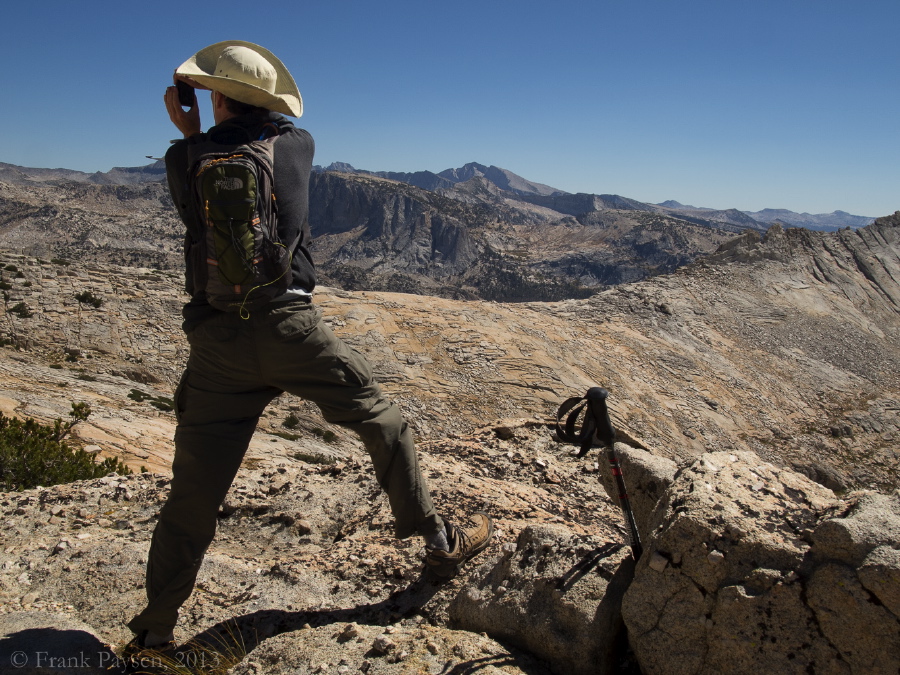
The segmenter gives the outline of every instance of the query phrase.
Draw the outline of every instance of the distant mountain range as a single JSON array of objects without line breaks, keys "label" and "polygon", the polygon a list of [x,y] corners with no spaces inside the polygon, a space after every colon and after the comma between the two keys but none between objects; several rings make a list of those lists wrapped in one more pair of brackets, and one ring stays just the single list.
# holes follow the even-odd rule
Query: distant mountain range
[{"label": "distant mountain range", "polygon": [[672,199],[658,204],[648,204],[617,195],[580,193],[574,194],[542,184],[533,182],[505,169],[473,162],[456,169],[447,169],[438,173],[423,171],[408,173],[359,170],[346,163],[334,163],[326,167],[314,167],[319,171],[329,171],[372,175],[402,182],[431,191],[451,188],[455,185],[481,176],[500,189],[517,195],[534,204],[546,206],[560,212],[575,216],[602,208],[644,211],[676,216],[698,224],[730,225],[739,228],[767,229],[772,224],[823,231],[834,231],[847,227],[858,229],[874,222],[874,217],[853,215],[839,210],[829,214],[798,213],[784,209],[765,209],[754,212],[733,209],[721,210],[685,205]]},{"label": "distant mountain range", "polygon": [[[670,202],[651,204],[612,194],[569,193],[524,178],[498,167],[474,163],[436,173],[425,171],[412,173],[359,171],[347,163],[316,168],[310,180],[309,219],[313,239],[310,248],[322,284],[352,290],[377,290],[507,302],[556,300],[587,297],[607,287],[669,273],[711,254],[743,232],[760,238],[773,226],[764,217],[789,225],[795,216],[801,228],[834,229],[865,226],[870,219],[841,213],[818,217],[784,211],[756,212],[759,220],[737,209],[714,210]],[[173,270],[183,266],[183,228],[168,195],[162,161],[142,167],[120,167],[91,174],[63,169],[33,169],[0,163],[0,246],[46,258],[61,258]]]},{"label": "distant mountain range", "polygon": [[[514,194],[531,203],[575,216],[603,208],[642,211],[678,217],[693,223],[739,231],[748,228],[764,230],[773,224],[823,231],[834,231],[847,227],[857,229],[874,222],[874,217],[853,215],[841,210],[828,214],[797,213],[789,210],[768,208],[755,212],[733,209],[719,210],[682,204],[672,199],[658,204],[644,203],[617,195],[578,193],[574,194],[524,178],[508,170],[473,162],[436,173],[430,171],[404,172],[370,171],[357,169],[347,163],[337,162],[326,167],[316,166],[315,171],[371,175],[408,184],[433,192],[451,189],[474,178],[482,178],[501,190]],[[63,181],[85,182],[101,185],[128,185],[165,180],[165,167],[162,159],[141,167],[116,167],[107,172],[88,173],[72,170],[22,167],[0,162],[0,181],[14,184]]]},{"label": "distant mountain range", "polygon": [[[741,212],[759,223],[770,224],[779,223],[786,226],[797,227],[822,231],[834,231],[848,227],[855,229],[867,226],[873,222],[875,218],[853,215],[841,210],[828,214],[810,214],[805,212],[801,214],[785,209],[771,209],[767,208],[760,211],[745,211]],[[714,210],[686,205],[673,200],[668,200],[658,205],[681,212],[695,211],[699,214],[710,212]]]},{"label": "distant mountain range", "polygon": [[137,167],[115,167],[107,172],[99,172],[89,173],[66,169],[56,168],[52,169],[25,167],[0,162],[0,182],[15,184],[42,183],[55,183],[67,181],[103,185],[130,185],[165,180],[165,165],[162,160],[158,160],[148,165]]}]

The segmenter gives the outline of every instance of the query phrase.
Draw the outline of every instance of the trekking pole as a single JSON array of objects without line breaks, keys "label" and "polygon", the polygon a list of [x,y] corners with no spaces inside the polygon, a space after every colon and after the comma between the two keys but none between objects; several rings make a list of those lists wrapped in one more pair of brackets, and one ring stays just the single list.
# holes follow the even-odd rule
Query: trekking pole
[{"label": "trekking pole", "polygon": [[[557,414],[557,433],[561,440],[572,443],[580,443],[580,450],[577,456],[582,458],[594,444],[608,446],[607,457],[619,497],[620,504],[628,531],[633,558],[636,562],[642,554],[642,546],[634,515],[629,501],[622,471],[614,445],[615,431],[610,419],[607,405],[608,391],[600,387],[591,387],[583,398],[572,398],[563,403]],[[574,432],[578,417],[582,409],[585,414],[581,432],[576,436]],[[569,413],[564,431],[560,425],[559,421],[565,413]]]}]

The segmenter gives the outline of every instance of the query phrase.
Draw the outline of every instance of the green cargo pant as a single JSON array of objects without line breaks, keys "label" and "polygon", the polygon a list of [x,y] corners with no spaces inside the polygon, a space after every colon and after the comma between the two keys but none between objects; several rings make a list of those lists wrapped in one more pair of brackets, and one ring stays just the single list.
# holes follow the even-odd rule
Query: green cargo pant
[{"label": "green cargo pant", "polygon": [[137,634],[146,629],[163,636],[176,625],[179,609],[191,594],[205,552],[214,537],[218,510],[237,472],[264,407],[281,393],[288,392],[317,404],[326,420],[357,432],[371,456],[377,481],[388,496],[398,538],[433,534],[443,527],[420,471],[411,433],[396,407],[386,400],[364,357],[339,340],[321,320],[321,311],[305,300],[272,305],[243,320],[236,314],[217,312],[186,331],[192,352],[175,396],[177,422],[171,491],[153,534],[148,560],[146,587],[149,605],[127,625]]}]

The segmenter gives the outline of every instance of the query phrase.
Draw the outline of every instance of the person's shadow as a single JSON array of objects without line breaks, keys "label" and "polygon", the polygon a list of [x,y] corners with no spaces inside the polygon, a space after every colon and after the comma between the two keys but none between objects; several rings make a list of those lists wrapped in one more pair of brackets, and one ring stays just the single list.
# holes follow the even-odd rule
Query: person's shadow
[{"label": "person's shadow", "polygon": [[387,625],[401,618],[410,616],[425,606],[440,590],[443,582],[424,570],[418,578],[405,588],[396,591],[381,601],[349,608],[291,611],[268,609],[230,618],[203,631],[185,642],[184,650],[191,650],[193,654],[186,653],[183,658],[186,664],[192,657],[199,660],[211,655],[226,661],[234,660],[238,661],[268,638],[302,629],[306,625],[317,627],[340,623],[354,623],[370,625]]},{"label": "person's shadow", "polygon": [[14,673],[21,675],[110,675],[122,670],[122,665],[110,646],[86,630],[73,628],[56,628],[47,626],[26,628],[0,638],[0,673]]},{"label": "person's shadow", "polygon": [[[194,651],[194,655],[184,654],[183,662],[189,664],[192,655],[198,661],[210,657],[216,662],[237,663],[268,638],[302,629],[306,624],[314,628],[340,623],[355,623],[367,625],[387,625],[401,618],[408,617],[420,610],[440,591],[444,583],[424,569],[417,580],[378,602],[349,608],[300,611],[262,610],[223,621],[196,635],[185,643],[185,649]],[[619,594],[623,593],[634,573],[634,562],[630,557],[622,563],[615,573],[600,572],[599,563],[622,548],[623,544],[607,544],[587,554],[558,580],[557,588],[564,593],[569,590],[584,576],[591,573],[601,573],[612,586],[621,587]],[[468,675],[491,666],[515,665],[522,667],[511,654],[500,654],[457,663],[441,675]],[[549,672],[544,668],[537,667],[536,674]],[[603,612],[598,606],[598,615]],[[609,602],[608,596],[602,604]]]},{"label": "person's shadow", "polygon": [[[228,619],[205,630],[186,641],[170,664],[174,673],[193,669],[192,664],[212,661],[217,663],[238,662],[266,639],[300,629],[306,624],[316,627],[337,623],[355,622],[372,625],[386,625],[400,617],[408,616],[420,609],[440,590],[442,584],[424,571],[418,579],[379,602],[348,608],[300,611],[264,610]],[[124,672],[125,665],[109,646],[87,630],[39,626],[22,629],[0,638],[0,673],[15,673],[21,675],[113,675]]]}]

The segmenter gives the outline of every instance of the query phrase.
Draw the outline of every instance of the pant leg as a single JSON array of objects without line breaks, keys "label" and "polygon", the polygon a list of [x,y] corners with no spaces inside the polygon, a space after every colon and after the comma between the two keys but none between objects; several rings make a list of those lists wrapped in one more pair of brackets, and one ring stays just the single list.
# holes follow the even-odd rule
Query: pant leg
[{"label": "pant leg", "polygon": [[259,334],[270,341],[265,347],[260,346],[261,368],[269,384],[317,404],[327,422],[338,424],[357,433],[371,456],[377,481],[386,493],[395,519],[395,535],[402,539],[416,533],[427,535],[438,531],[444,526],[434,508],[427,484],[421,472],[411,432],[398,409],[386,399],[365,358],[340,340],[319,318],[319,311],[310,303],[293,303],[283,311],[274,313],[269,320],[270,330]]},{"label": "pant leg", "polygon": [[175,626],[180,608],[192,592],[205,552],[215,534],[218,510],[237,472],[263,409],[280,392],[259,383],[258,369],[250,348],[249,336],[237,331],[200,330],[201,335],[191,337],[191,357],[175,396],[178,423],[175,434],[175,451],[170,495],[161,511],[152,539],[148,559],[146,585],[148,606],[127,625],[136,633],[147,630],[163,635]]}]

